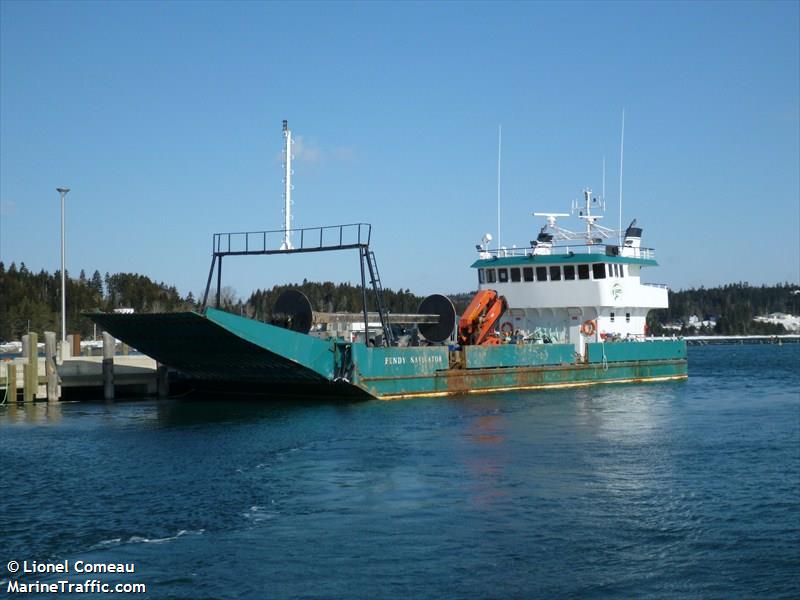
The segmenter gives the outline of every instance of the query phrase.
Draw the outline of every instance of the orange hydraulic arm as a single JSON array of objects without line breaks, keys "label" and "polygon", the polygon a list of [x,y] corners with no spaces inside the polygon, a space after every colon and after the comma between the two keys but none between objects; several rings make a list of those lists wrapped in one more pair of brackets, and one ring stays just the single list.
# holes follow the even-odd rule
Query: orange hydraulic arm
[{"label": "orange hydraulic arm", "polygon": [[494,327],[507,308],[507,302],[503,296],[499,296],[495,290],[481,290],[475,296],[461,318],[459,324],[459,343],[463,345],[483,345],[499,343],[499,337],[494,334]]}]

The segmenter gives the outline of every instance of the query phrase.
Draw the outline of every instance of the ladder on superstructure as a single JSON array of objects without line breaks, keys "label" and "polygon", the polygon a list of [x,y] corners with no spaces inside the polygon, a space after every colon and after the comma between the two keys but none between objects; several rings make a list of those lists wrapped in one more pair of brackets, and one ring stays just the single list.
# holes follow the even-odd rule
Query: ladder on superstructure
[{"label": "ladder on superstructure", "polygon": [[[391,346],[394,342],[391,328],[389,324],[384,302],[382,286],[374,252],[367,247],[362,250],[362,256],[366,261],[375,297],[376,307],[381,323],[384,335],[384,346]],[[365,342],[368,334],[365,330]]]}]

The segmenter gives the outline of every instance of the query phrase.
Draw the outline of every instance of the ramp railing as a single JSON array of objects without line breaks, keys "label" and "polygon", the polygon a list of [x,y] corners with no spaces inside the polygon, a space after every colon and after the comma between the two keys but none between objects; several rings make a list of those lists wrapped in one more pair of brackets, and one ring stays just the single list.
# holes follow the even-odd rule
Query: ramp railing
[{"label": "ramp railing", "polygon": [[340,225],[284,230],[214,233],[212,260],[202,304],[202,311],[207,308],[213,277],[216,269],[216,307],[220,308],[222,285],[222,259],[227,256],[260,255],[273,255],[358,249],[361,269],[361,281],[365,338],[365,344],[369,341],[369,320],[367,300],[365,265],[368,270],[384,335],[384,344],[389,345],[392,340],[392,334],[384,304],[382,287],[374,254],[369,248],[371,236],[371,225],[365,222]]},{"label": "ramp railing", "polygon": [[362,248],[369,246],[371,234],[371,225],[366,223],[349,224],[297,229],[289,230],[290,247],[286,248],[284,243],[287,233],[283,230],[215,233],[213,237],[213,253],[217,256],[273,254],[326,251]]}]

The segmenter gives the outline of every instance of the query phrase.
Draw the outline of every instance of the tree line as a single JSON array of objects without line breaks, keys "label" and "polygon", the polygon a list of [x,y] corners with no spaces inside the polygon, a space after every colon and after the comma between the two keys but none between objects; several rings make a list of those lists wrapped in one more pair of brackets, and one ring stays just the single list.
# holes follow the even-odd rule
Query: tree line
[{"label": "tree line", "polygon": [[[768,286],[751,286],[745,282],[716,287],[669,292],[669,309],[651,311],[648,320],[650,331],[656,335],[674,333],[675,329],[664,329],[665,325],[680,326],[683,334],[695,332],[690,327],[689,318],[694,315],[701,321],[714,321],[716,326],[700,328],[699,333],[730,335],[785,333],[782,325],[753,321],[754,316],[776,313],[800,314],[800,294],[794,293],[798,287],[787,283]],[[67,301],[66,306],[68,330],[86,337],[93,332],[93,322],[82,313],[93,311],[109,312],[119,308],[131,308],[138,312],[172,312],[199,309],[199,302],[190,291],[184,298],[174,286],[134,273],[101,274],[96,269],[90,277],[82,269],[77,278],[66,272]],[[32,273],[22,262],[18,267],[14,262],[7,268],[0,261],[0,340],[15,340],[28,331],[60,331],[60,271]],[[304,279],[302,283],[278,285],[268,289],[257,289],[245,299],[237,298],[232,288],[224,288],[221,297],[221,308],[259,320],[269,321],[277,298],[287,289],[297,289],[308,297],[313,310],[324,312],[362,312],[363,298],[361,287],[350,283],[310,282]],[[416,313],[423,298],[406,289],[384,289],[384,305],[391,313]],[[459,315],[466,307],[475,292],[450,294]],[[373,290],[367,289],[367,310],[376,311]]]},{"label": "tree line", "polygon": [[[751,286],[746,281],[710,288],[701,287],[669,293],[669,308],[652,311],[648,317],[648,324],[653,334],[671,333],[675,330],[665,330],[664,325],[680,326],[681,334],[698,333],[712,335],[772,335],[786,333],[784,325],[755,321],[753,317],[769,315],[773,313],[800,314],[800,296],[797,292],[800,286],[787,283],[772,285]],[[706,325],[696,328],[690,327],[689,320],[694,315],[701,322],[715,322],[714,326]]]},{"label": "tree line", "polygon": [[[96,269],[90,278],[83,269],[76,279],[69,272],[65,272],[66,301],[66,314],[69,333],[79,333],[84,337],[93,333],[93,322],[82,313],[89,311],[104,311],[109,312],[121,307],[132,308],[137,312],[170,312],[195,308],[196,304],[191,293],[184,299],[174,286],[155,282],[145,276],[133,273],[100,274]],[[42,270],[37,273],[31,271],[21,262],[18,268],[14,262],[6,269],[4,263],[0,261],[0,340],[17,340],[28,331],[61,331],[61,271],[52,273]]]},{"label": "tree line", "polygon": [[[310,282],[305,279],[299,284],[276,285],[269,289],[258,289],[252,293],[246,301],[241,301],[234,309],[239,308],[246,316],[268,322],[272,316],[272,309],[279,296],[288,289],[300,290],[308,299],[313,310],[321,312],[344,312],[359,313],[363,311],[364,302],[361,287],[350,283]],[[423,298],[414,294],[409,289],[401,290],[383,289],[384,305],[388,311],[396,313],[415,313]],[[377,311],[372,289],[367,288],[367,311]]]}]

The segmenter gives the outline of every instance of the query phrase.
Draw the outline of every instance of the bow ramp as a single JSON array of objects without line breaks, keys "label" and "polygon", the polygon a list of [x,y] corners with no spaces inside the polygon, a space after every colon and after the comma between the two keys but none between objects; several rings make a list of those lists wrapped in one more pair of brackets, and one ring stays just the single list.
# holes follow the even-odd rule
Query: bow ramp
[{"label": "bow ramp", "polygon": [[334,343],[208,307],[204,314],[193,312],[150,314],[120,314],[94,313],[87,315],[112,335],[161,363],[179,371],[198,381],[216,382],[233,381],[244,384],[290,386],[327,384],[334,380],[335,348]]}]

